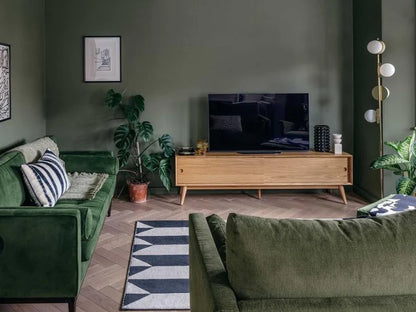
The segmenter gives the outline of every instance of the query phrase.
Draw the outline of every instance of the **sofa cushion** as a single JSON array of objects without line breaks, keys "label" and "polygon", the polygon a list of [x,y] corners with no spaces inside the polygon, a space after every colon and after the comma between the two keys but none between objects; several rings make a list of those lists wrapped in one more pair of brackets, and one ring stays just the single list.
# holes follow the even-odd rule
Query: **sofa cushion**
[{"label": "sofa cushion", "polygon": [[59,200],[56,205],[55,208],[76,207],[83,207],[88,208],[91,212],[92,221],[91,224],[91,233],[89,239],[81,241],[82,253],[82,261],[90,260],[92,256],[107,214],[108,208],[110,207],[112,198],[109,194],[113,194],[115,189],[116,179],[116,175],[109,175],[106,181],[93,200]]},{"label": "sofa cushion", "polygon": [[38,206],[53,207],[61,195],[70,187],[70,183],[64,167],[62,165],[59,159],[51,150],[47,149],[41,159],[37,163],[23,164],[21,167],[23,173],[23,177],[26,185],[32,198]]},{"label": "sofa cushion", "polygon": [[20,166],[24,163],[24,159],[22,154],[17,152],[12,152],[0,156],[0,207],[14,207],[21,206],[25,201],[25,189],[20,169]]},{"label": "sofa cushion", "polygon": [[416,295],[405,295],[401,296],[348,297],[326,298],[291,298],[273,299],[247,300],[239,301],[238,304],[240,312],[272,312],[276,311],[283,312],[331,312],[329,311],[343,312],[414,312],[415,308]]},{"label": "sofa cushion", "polygon": [[226,221],[214,213],[206,218],[209,227],[217,249],[222,261],[224,265],[225,268],[226,266]]},{"label": "sofa cushion", "polygon": [[299,298],[399,295],[416,294],[416,210],[383,217],[342,220],[323,220],[267,219],[234,214],[230,214],[227,223],[227,266],[229,281],[238,299]]},{"label": "sofa cushion", "polygon": [[51,150],[55,155],[59,156],[59,150],[57,145],[55,141],[54,142],[54,137],[42,137],[32,142],[21,145],[14,148],[10,151],[17,151],[23,154],[26,163],[36,162],[40,159],[47,149]]}]

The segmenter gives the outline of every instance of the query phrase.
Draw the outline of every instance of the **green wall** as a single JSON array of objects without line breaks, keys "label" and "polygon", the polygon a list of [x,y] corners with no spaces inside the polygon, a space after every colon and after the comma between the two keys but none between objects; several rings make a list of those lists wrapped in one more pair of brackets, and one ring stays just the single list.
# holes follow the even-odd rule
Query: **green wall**
[{"label": "green wall", "polygon": [[[366,45],[370,41],[380,37],[386,44],[386,50],[382,55],[382,62],[395,64],[396,72],[393,77],[383,79],[383,83],[391,92],[390,96],[383,104],[383,123],[384,141],[396,141],[404,138],[415,124],[415,18],[415,0],[370,0],[366,1],[354,0],[353,5],[354,35],[354,187],[356,192],[371,200],[379,198],[381,193],[379,171],[369,170],[369,164],[378,157],[378,124],[368,124],[363,117],[364,112],[368,109],[377,107],[377,102],[371,97],[371,89],[377,85],[376,57],[367,52]],[[395,183],[397,179],[390,171],[384,171],[384,194],[395,193]],[[384,153],[393,152],[389,147],[384,147]]]},{"label": "green wall", "polygon": [[[401,140],[407,136],[415,125],[415,106],[416,102],[415,93],[415,71],[416,67],[415,60],[416,55],[415,46],[416,42],[415,29],[415,11],[416,9],[414,0],[382,0],[382,25],[383,39],[386,44],[386,50],[383,54],[383,62],[388,62],[394,64],[396,68],[396,74],[390,78],[383,78],[383,84],[391,90],[391,95],[384,103],[384,141],[394,141]],[[389,171],[385,171],[385,178],[384,193],[387,194],[395,193],[395,183],[398,178]],[[383,152],[388,153],[392,152],[391,148],[385,147]]]},{"label": "green wall", "polygon": [[[208,1],[202,0],[126,0],[120,1],[106,0],[74,1],[46,0],[47,108],[47,132],[57,136],[64,149],[113,148],[111,137],[115,122],[110,121],[111,114],[102,102],[107,89],[114,88],[132,93],[138,92],[144,95],[147,104],[144,118],[152,121],[157,133],[168,132],[173,136],[177,146],[188,146],[200,138],[207,138],[207,93],[224,92],[308,92],[310,96],[311,126],[318,124],[329,124],[333,132],[344,133],[344,149],[351,152],[353,147],[352,114],[352,2],[343,0],[212,0]],[[122,83],[82,83],[82,39],[83,35],[122,35]]]},{"label": "green wall", "polygon": [[366,47],[368,42],[377,38],[381,38],[381,32],[382,28],[381,23],[381,0],[354,0],[353,4],[354,40],[354,191],[369,199],[374,199],[379,198],[381,188],[379,175],[378,171],[370,170],[369,166],[373,160],[378,157],[378,145],[379,140],[377,124],[370,124],[365,121],[364,116],[365,111],[369,109],[377,109],[377,102],[371,97],[371,90],[377,83],[376,61],[375,56],[368,53]]},{"label": "green wall", "polygon": [[45,68],[44,53],[45,49],[44,26],[44,0],[2,0],[0,14],[0,42],[11,44],[11,119],[6,121],[0,122],[0,150],[1,150],[24,140],[30,141],[45,134],[46,123],[45,118],[44,91],[45,91],[44,76]]}]

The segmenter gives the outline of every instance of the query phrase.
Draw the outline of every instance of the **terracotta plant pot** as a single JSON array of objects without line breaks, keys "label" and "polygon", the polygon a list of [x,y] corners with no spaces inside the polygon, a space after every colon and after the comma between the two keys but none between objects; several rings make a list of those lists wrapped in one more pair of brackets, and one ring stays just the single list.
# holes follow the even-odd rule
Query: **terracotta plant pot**
[{"label": "terracotta plant pot", "polygon": [[136,184],[138,183],[132,183],[128,181],[127,183],[129,188],[129,191],[130,201],[136,203],[141,203],[146,202],[147,198],[147,194],[148,186],[149,182]]}]

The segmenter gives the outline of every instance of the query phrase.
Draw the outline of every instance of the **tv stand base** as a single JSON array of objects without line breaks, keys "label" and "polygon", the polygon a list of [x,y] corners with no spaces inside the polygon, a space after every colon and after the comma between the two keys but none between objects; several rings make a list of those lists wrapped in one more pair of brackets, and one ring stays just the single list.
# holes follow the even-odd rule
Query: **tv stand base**
[{"label": "tv stand base", "polygon": [[257,190],[258,199],[262,198],[262,189],[338,189],[345,205],[347,201],[343,185],[352,185],[352,155],[345,153],[339,155],[309,151],[303,152],[283,152],[279,154],[246,154],[211,152],[203,156],[184,156],[176,155],[175,162],[175,168],[176,186],[180,186],[180,204],[183,206],[188,190],[249,190]]},{"label": "tv stand base", "polygon": [[[219,189],[224,190],[231,189],[233,190],[238,189],[242,190],[243,189],[256,189],[255,187],[223,187],[219,188],[213,187],[194,187],[180,186],[180,205],[184,205],[185,198],[188,190],[210,190]],[[333,186],[324,186],[318,186],[314,187],[308,186],[295,188],[298,189],[326,189],[330,190],[334,189],[338,189],[344,204],[347,204],[347,200],[344,187],[343,185]],[[262,195],[262,189],[294,189],[293,186],[283,186],[279,187],[274,187],[257,189],[257,197],[261,201]]]}]

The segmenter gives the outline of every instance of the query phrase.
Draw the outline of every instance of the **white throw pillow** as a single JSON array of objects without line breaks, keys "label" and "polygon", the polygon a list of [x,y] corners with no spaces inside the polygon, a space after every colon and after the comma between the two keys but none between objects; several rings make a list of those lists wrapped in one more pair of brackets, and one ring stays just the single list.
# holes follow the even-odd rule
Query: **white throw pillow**
[{"label": "white throw pillow", "polygon": [[59,159],[51,150],[47,149],[41,158],[37,163],[27,164],[23,164],[21,168],[24,180],[27,187],[32,198],[38,206],[49,207],[53,207],[61,196],[67,191],[70,186],[70,182],[64,168]]}]

